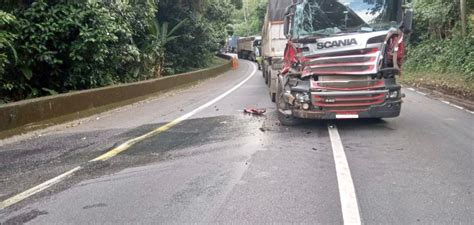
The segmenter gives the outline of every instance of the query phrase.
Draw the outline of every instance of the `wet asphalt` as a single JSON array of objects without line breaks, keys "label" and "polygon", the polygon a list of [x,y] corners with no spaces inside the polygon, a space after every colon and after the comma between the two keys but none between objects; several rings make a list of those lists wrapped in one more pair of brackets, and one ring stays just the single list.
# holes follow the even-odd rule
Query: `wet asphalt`
[{"label": "wet asphalt", "polygon": [[[250,62],[240,61],[239,69],[198,84],[154,97],[142,102],[84,119],[6,140],[0,141],[0,201],[81,165],[85,169],[53,187],[0,212],[0,224],[103,224],[212,223],[282,223],[343,224],[335,166],[326,121],[306,121],[303,125],[295,127],[280,126],[276,117],[275,106],[270,100],[260,72],[233,93],[201,112],[165,132],[137,144],[125,152],[105,162],[89,163],[87,162],[121,143],[155,129],[200,106],[228,90],[247,77],[255,68]],[[474,115],[442,103],[438,100],[406,90],[406,97],[400,118],[380,120],[348,120],[335,122],[339,131],[353,178],[362,224],[474,224],[473,207]],[[249,106],[267,108],[265,116],[244,115],[242,109]]]}]

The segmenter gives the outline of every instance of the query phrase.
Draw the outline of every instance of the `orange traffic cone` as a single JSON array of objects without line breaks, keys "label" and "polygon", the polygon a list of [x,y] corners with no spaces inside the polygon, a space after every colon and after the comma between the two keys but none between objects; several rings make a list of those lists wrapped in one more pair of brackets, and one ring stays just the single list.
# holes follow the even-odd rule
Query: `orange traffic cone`
[{"label": "orange traffic cone", "polygon": [[233,57],[231,62],[232,64],[232,68],[233,70],[237,70],[238,68],[238,62],[237,58]]}]

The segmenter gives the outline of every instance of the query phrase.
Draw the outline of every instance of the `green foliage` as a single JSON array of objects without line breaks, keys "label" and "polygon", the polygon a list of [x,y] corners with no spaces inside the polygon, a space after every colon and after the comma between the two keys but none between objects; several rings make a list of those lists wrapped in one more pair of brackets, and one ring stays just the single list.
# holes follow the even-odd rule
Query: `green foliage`
[{"label": "green foliage", "polygon": [[231,4],[233,4],[235,8],[239,10],[242,9],[243,5],[243,0],[231,0]]},{"label": "green foliage", "polygon": [[421,38],[436,38],[440,39],[450,35],[452,29],[455,23],[459,16],[456,11],[457,7],[454,1],[446,0],[416,0],[413,4],[414,9],[416,13],[414,19],[416,28],[415,33],[411,36],[415,36]]},{"label": "green foliage", "polygon": [[4,101],[17,100],[73,90],[79,90],[144,79],[151,77],[153,73],[140,73],[143,67],[141,61],[149,56],[142,54],[141,50],[147,37],[148,21],[154,18],[155,8],[150,8],[146,1],[132,5],[121,3],[108,2],[88,3],[70,3],[64,2],[48,3],[44,0],[36,0],[28,9],[16,11],[18,21],[15,26],[6,31],[16,35],[15,48],[18,54],[18,64],[8,63],[4,72],[0,70],[0,94]]},{"label": "green foliage", "polygon": [[244,36],[259,35],[261,32],[264,20],[265,15],[266,13],[268,0],[243,0],[243,5],[242,9],[235,11],[233,15],[234,19],[233,23],[236,36]]},{"label": "green foliage", "polygon": [[226,26],[229,24],[233,7],[229,1],[215,0],[194,0],[193,4],[183,3],[179,4],[174,0],[162,0],[159,4],[158,21],[167,21],[172,25],[178,24],[183,20],[188,21],[174,34],[180,36],[165,45],[166,51],[166,62],[164,70],[164,74],[171,74],[183,72],[193,69],[207,67],[211,62],[216,52],[224,45],[227,34]]},{"label": "green foliage", "polygon": [[182,27],[187,20],[183,20],[177,24],[169,30],[169,23],[165,22],[161,25],[154,19],[150,21],[149,29],[149,39],[146,45],[143,49],[143,52],[148,56],[146,61],[142,62],[145,65],[151,65],[155,66],[154,73],[155,77],[161,76],[163,72],[165,63],[165,47],[169,42],[174,40],[178,38],[179,36],[174,35],[179,28]]},{"label": "green foliage", "polygon": [[[0,102],[7,102],[77,90],[86,89],[152,78],[166,74],[171,74],[204,67],[212,63],[213,56],[225,40],[232,10],[239,5],[240,0],[103,0],[0,0],[0,13]],[[157,15],[158,3],[161,9]]]},{"label": "green foliage", "polygon": [[405,70],[412,72],[425,72],[430,71],[443,74],[456,73],[464,74],[466,81],[474,81],[474,38],[468,38],[464,39],[459,37],[454,38],[442,40],[434,40],[426,41],[414,47],[408,49],[407,61],[405,64]]},{"label": "green foliage", "polygon": [[[5,72],[5,68],[7,64],[13,63],[17,63],[17,54],[15,48],[13,47],[13,43],[16,39],[16,35],[8,30],[12,28],[13,24],[16,22],[16,18],[12,15],[6,12],[0,11],[0,81],[2,76]],[[1,85],[5,86],[5,84]]]},{"label": "green foliage", "polygon": [[460,28],[460,21],[459,2],[447,0],[414,0],[413,4],[415,11],[414,25],[415,31],[410,36],[407,58],[404,68],[408,73],[422,73],[451,74],[458,74],[466,82],[474,82],[474,33],[472,30],[472,20],[469,25],[468,30],[468,35],[462,38]]}]

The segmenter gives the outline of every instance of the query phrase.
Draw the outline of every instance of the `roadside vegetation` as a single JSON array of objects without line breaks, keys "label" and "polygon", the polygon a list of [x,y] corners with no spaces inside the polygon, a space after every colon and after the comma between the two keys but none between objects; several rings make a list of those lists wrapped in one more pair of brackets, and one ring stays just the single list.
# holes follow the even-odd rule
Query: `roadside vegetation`
[{"label": "roadside vegetation", "polygon": [[444,0],[414,0],[413,4],[415,12],[414,27],[414,31],[411,35],[407,49],[407,55],[404,70],[403,81],[414,86],[421,86],[433,89],[450,94],[454,94],[474,101],[474,21],[472,20],[474,1],[469,1],[466,3],[465,24],[463,25],[460,1]]},{"label": "roadside vegetation", "polygon": [[0,104],[4,103],[53,94],[149,79],[206,67],[216,63],[215,53],[223,44],[227,35],[226,27],[229,23],[236,0],[96,0],[82,1],[60,0],[0,0]]},{"label": "roadside vegetation", "polygon": [[233,30],[235,35],[242,37],[256,35],[260,35],[263,25],[267,7],[268,0],[234,0],[238,6],[237,9],[233,12],[231,29]]}]

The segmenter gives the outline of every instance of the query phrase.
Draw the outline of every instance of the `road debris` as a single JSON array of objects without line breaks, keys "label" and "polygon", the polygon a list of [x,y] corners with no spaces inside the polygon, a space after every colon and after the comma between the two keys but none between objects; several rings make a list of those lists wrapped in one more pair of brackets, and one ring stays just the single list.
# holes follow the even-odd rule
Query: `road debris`
[{"label": "road debris", "polygon": [[244,111],[244,113],[256,115],[264,115],[262,114],[266,113],[266,109],[262,108],[245,108]]}]

